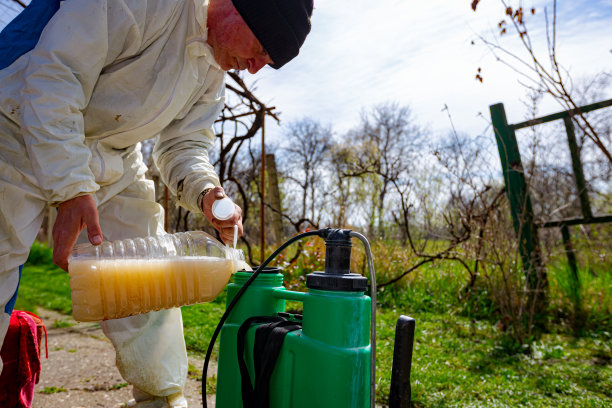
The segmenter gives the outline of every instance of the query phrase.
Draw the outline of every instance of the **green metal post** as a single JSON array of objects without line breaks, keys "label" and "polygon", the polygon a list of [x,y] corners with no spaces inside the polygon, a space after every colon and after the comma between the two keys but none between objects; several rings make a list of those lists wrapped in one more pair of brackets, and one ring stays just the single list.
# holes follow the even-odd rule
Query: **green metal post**
[{"label": "green metal post", "polygon": [[[573,170],[580,200],[582,213],[584,219],[589,220],[593,217],[589,199],[579,151],[575,135],[574,127],[571,116],[563,117],[567,135]],[[572,246],[568,226],[564,224],[562,227],[562,235],[567,258],[575,280],[578,285],[578,277],[576,257]]]},{"label": "green metal post", "polygon": [[572,246],[570,234],[568,226],[564,224],[561,228],[562,233],[562,237],[565,250],[572,273],[572,279],[577,286],[579,283],[579,278],[578,273],[577,262],[575,254]]},{"label": "green metal post", "polygon": [[570,289],[570,298],[574,306],[573,325],[574,330],[577,335],[581,332],[584,327],[584,317],[582,301],[582,291],[575,253],[572,246],[569,229],[567,225],[563,224],[561,227],[562,235],[565,251],[567,256],[571,274],[569,278],[571,286]]},{"label": "green metal post", "polygon": [[[537,233],[527,187],[525,181],[515,134],[515,130],[534,126],[558,120],[564,120],[571,158],[573,171],[581,206],[582,218],[577,218],[545,221],[538,225],[542,228],[561,228],[562,237],[576,289],[580,287],[576,257],[571,242],[568,226],[612,222],[612,215],[594,216],[592,212],[578,146],[572,117],[603,108],[612,106],[612,99],[607,100],[509,125],[506,118],[503,104],[490,105],[490,111],[504,176],[506,187],[511,207],[514,227],[520,240],[521,257],[525,265],[531,287],[537,289],[534,285],[539,283],[539,289],[545,290],[547,283],[547,277],[541,269]],[[577,303],[576,316],[581,316],[581,305]],[[577,292],[577,302],[581,300]],[[537,271],[541,273],[538,280]]]},{"label": "green metal post", "polygon": [[547,285],[546,277],[541,270],[538,239],[531,201],[528,191],[515,132],[508,124],[503,104],[490,105],[491,117],[501,162],[508,197],[510,203],[514,229],[519,239],[519,250],[530,290],[538,291]]},{"label": "green metal post", "polygon": [[571,117],[568,116],[563,118],[566,130],[572,163],[573,170],[578,190],[579,197],[581,205],[582,213],[585,219],[590,219],[593,217],[591,209],[582,165],[574,130],[574,126]]}]

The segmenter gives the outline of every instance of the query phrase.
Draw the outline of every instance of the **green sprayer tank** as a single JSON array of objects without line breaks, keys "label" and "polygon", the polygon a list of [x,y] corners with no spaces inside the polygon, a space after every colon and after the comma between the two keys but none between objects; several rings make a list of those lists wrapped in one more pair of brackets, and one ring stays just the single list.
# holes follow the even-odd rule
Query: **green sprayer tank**
[{"label": "green sprayer tank", "polygon": [[[248,318],[254,316],[272,316],[285,312],[285,300],[303,302],[302,329],[287,334],[270,380],[270,407],[287,408],[336,408],[340,407],[365,408],[370,406],[370,298],[364,294],[367,288],[367,278],[349,272],[351,240],[342,229],[326,239],[326,272],[316,272],[307,276],[308,293],[287,291],[283,286],[283,275],[275,268],[270,268],[259,275],[245,292],[229,316],[221,331],[216,400],[216,408],[242,408],[241,379],[237,359],[237,336],[239,326]],[[228,287],[227,298],[228,304],[250,276],[251,272],[237,272]],[[254,370],[252,353],[255,327],[247,332],[245,357],[252,379]]]},{"label": "green sprayer tank", "polygon": [[[216,396],[216,408],[366,408],[371,406],[371,390],[373,386],[371,350],[371,298],[365,295],[368,286],[366,277],[350,272],[351,236],[365,237],[347,230],[325,229],[313,232],[325,239],[326,247],[325,271],[310,273],[306,278],[307,293],[290,291],[283,286],[283,276],[279,268],[265,268],[253,279],[253,272],[237,271],[227,289],[227,319],[221,324]],[[397,324],[389,404],[389,408],[407,408],[410,403],[410,371],[414,333],[414,319],[402,315]],[[259,319],[280,319],[293,327],[282,338],[281,345],[275,348],[270,345],[279,342],[267,337],[266,324],[257,324]],[[285,312],[285,301],[302,302],[302,316]],[[261,395],[264,388],[265,400],[250,399],[249,395]],[[247,382],[257,392],[251,393],[243,388]],[[371,263],[369,244],[366,248]]]}]

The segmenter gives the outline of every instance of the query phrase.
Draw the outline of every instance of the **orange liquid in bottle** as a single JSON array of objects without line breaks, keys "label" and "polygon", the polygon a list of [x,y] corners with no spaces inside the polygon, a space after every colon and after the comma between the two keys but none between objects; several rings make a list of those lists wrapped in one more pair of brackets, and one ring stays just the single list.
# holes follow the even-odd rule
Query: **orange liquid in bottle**
[{"label": "orange liquid in bottle", "polygon": [[214,300],[227,284],[233,272],[244,267],[251,269],[245,264],[237,265],[230,259],[203,256],[167,259],[72,259],[69,265],[70,284],[72,292],[73,316],[76,321],[95,321],[118,318],[147,312]]}]

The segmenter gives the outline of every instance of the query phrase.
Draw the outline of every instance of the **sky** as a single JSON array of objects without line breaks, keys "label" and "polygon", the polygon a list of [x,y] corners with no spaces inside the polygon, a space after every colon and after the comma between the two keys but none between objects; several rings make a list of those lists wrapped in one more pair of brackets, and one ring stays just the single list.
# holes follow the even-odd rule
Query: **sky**
[{"label": "sky", "polygon": [[[418,122],[437,134],[447,133],[451,128],[449,113],[456,131],[475,135],[489,131],[489,104],[504,103],[509,123],[517,123],[525,119],[526,111],[523,103],[526,93],[514,72],[497,61],[491,52],[476,40],[481,36],[492,40],[504,10],[499,0],[482,0],[475,13],[470,6],[472,0],[317,0],[312,19],[312,30],[297,58],[278,71],[267,67],[248,81],[255,81],[259,98],[281,112],[281,126],[307,116],[331,126],[339,137],[358,124],[361,111],[388,101],[410,106]],[[560,62],[575,78],[588,77],[605,70],[612,73],[612,0],[559,0],[557,16],[557,46]],[[537,45],[544,45],[543,5],[552,16],[552,1],[527,1],[522,2],[525,8],[536,7],[536,13],[528,22],[528,29],[534,34]],[[284,128],[266,122],[266,137],[282,138]],[[552,113],[562,110],[555,102],[543,100],[540,113]],[[516,35],[506,35],[501,44],[505,47],[519,51]],[[482,70],[483,83],[474,79],[479,66]],[[611,88],[605,98],[612,98]]]},{"label": "sky", "polygon": [[[458,132],[474,135],[490,132],[488,106],[499,102],[504,103],[510,124],[525,120],[525,90],[519,83],[517,74],[496,60],[493,54],[477,40],[479,36],[493,40],[504,9],[500,0],[481,0],[476,13],[470,8],[471,0],[315,0],[311,32],[297,58],[278,71],[267,66],[254,76],[244,75],[247,82],[256,86],[255,95],[269,106],[275,106],[280,115],[280,126],[270,119],[266,123],[266,139],[273,143],[282,141],[285,124],[307,117],[331,126],[338,138],[358,123],[361,112],[381,103],[395,102],[403,106],[410,106],[418,123],[436,134],[449,133],[452,123]],[[557,47],[560,63],[576,78],[588,77],[604,70],[612,73],[612,0],[559,0],[557,15]],[[528,26],[538,50],[545,51],[544,8],[552,15],[552,0],[523,0],[523,8],[536,8],[536,16],[529,16]],[[0,28],[10,17],[15,3],[11,0],[0,0]],[[516,34],[510,34],[501,39],[504,47],[520,53]],[[562,110],[554,101],[543,100],[541,115]],[[481,67],[482,83],[474,78]],[[612,88],[604,98],[612,98]]]}]

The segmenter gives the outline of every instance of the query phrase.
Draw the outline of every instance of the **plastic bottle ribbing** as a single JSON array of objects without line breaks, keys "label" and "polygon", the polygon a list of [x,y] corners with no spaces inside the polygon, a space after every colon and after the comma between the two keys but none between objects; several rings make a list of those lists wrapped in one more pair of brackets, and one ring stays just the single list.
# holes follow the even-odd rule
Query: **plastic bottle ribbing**
[{"label": "plastic bottle ribbing", "polygon": [[192,231],[167,235],[107,242],[97,246],[87,244],[76,246],[69,258],[69,269],[73,308],[73,317],[78,321],[93,321],[123,317],[146,312],[214,300],[223,289],[235,270],[249,269],[240,250],[228,248],[204,232]]}]

